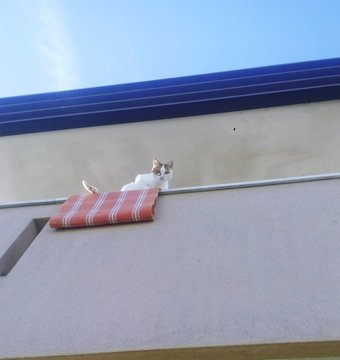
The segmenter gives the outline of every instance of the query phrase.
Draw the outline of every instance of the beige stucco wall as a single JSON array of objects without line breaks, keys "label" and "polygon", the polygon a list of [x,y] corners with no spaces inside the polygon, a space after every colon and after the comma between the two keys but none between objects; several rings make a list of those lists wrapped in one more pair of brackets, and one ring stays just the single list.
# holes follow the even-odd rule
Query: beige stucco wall
[{"label": "beige stucco wall", "polygon": [[[236,345],[340,341],[340,269],[339,265],[340,253],[340,179],[321,181],[216,191],[163,195],[159,197],[154,222],[56,231],[48,227],[44,228],[9,274],[0,278],[0,358],[94,353],[213,346],[226,347]],[[33,217],[45,217],[56,211],[59,206],[6,209],[0,209],[0,225],[2,229],[11,226],[24,229],[29,211]],[[178,359],[167,355],[165,350],[152,358],[146,355],[143,359]],[[249,357],[249,359],[282,358],[283,353],[278,351],[275,357]],[[120,355],[117,359],[137,359],[131,356]],[[290,355],[296,357],[300,354],[293,347]],[[195,354],[186,359],[205,359]],[[214,355],[206,359],[228,358]],[[339,345],[336,352],[327,354],[340,355]]]},{"label": "beige stucco wall", "polygon": [[61,197],[82,191],[80,183],[83,178],[93,183],[102,190],[119,190],[124,183],[132,181],[138,173],[149,171],[153,156],[165,161],[172,159],[175,163],[175,172],[171,187],[180,187],[315,174],[340,171],[340,101],[325,102],[193,117],[137,123],[12,136],[0,138],[0,162],[1,174],[0,203],[24,200]]}]

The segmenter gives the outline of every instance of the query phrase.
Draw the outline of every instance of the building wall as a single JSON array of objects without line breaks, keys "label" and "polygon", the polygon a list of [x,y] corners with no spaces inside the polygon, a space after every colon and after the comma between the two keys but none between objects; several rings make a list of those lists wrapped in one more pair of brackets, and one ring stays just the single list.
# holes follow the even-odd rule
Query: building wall
[{"label": "building wall", "polygon": [[[340,231],[340,179],[214,191],[163,195],[158,199],[155,222],[98,227],[89,229],[53,230],[46,225],[8,275],[0,278],[0,358],[12,357],[99,353],[152,349],[171,349],[193,347],[243,345],[247,344],[332,341],[340,339],[339,285]],[[14,227],[23,229],[32,218],[26,216],[31,211],[31,217],[48,217],[57,210],[58,205],[51,206],[1,209],[0,224],[3,229],[10,223]]]},{"label": "building wall", "polygon": [[326,101],[322,102],[263,109],[136,123],[10,136],[0,138],[0,162],[1,174],[0,203],[25,200],[61,197],[82,191],[81,182],[84,178],[93,183],[102,190],[119,190],[123,184],[132,181],[138,173],[150,171],[152,157],[157,157],[162,161],[174,160],[175,164],[172,187],[182,187],[303,175],[338,172],[340,168],[339,156],[340,148],[340,101]]}]

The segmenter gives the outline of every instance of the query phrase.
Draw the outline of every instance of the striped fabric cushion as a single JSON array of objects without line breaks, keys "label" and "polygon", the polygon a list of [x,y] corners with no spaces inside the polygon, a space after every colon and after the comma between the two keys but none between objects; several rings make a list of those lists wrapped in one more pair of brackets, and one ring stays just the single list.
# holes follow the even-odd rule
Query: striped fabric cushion
[{"label": "striped fabric cushion", "polygon": [[62,228],[81,227],[133,222],[149,221],[154,219],[155,206],[159,189],[146,189],[144,190],[137,190],[117,192],[107,192],[91,194],[74,195],[69,197],[62,206],[57,214],[50,218],[49,225],[53,228]]}]

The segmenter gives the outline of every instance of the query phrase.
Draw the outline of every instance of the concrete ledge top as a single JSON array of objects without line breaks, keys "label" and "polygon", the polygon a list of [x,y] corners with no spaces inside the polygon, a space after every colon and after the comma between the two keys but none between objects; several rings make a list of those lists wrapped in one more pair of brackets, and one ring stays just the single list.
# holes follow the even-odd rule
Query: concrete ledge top
[{"label": "concrete ledge top", "polygon": [[[211,185],[177,188],[161,191],[159,195],[169,195],[190,193],[199,192],[214,191],[245,188],[267,186],[279,185],[295,183],[327,180],[340,179],[340,173],[330,173],[328,174],[319,174],[313,175],[292,177],[273,179],[250,181]],[[21,207],[40,206],[61,204],[64,203],[67,197],[61,197],[63,198],[49,199],[35,200],[0,204],[0,209]]]}]

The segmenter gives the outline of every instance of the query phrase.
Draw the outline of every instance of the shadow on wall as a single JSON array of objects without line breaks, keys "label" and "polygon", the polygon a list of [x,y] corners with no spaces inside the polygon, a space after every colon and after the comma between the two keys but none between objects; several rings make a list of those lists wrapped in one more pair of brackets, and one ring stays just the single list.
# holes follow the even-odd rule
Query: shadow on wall
[{"label": "shadow on wall", "polygon": [[20,259],[28,248],[44,227],[48,223],[49,218],[40,218],[38,219],[32,219],[26,227],[22,232],[10,246],[4,254],[0,258],[0,276],[7,276],[12,269]]}]

